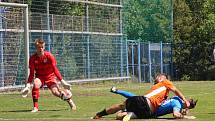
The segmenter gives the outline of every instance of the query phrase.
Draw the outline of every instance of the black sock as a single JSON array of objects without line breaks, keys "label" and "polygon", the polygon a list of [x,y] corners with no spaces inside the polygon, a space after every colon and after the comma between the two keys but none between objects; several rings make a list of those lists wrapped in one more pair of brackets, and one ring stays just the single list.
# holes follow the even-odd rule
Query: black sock
[{"label": "black sock", "polygon": [[106,109],[105,109],[102,111],[97,113],[96,115],[101,116],[103,116],[108,115],[106,111]]}]

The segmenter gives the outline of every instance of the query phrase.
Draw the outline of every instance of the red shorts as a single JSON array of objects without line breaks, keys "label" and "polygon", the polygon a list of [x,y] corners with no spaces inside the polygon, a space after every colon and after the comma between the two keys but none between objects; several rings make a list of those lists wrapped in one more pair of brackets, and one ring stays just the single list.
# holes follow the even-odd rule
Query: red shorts
[{"label": "red shorts", "polygon": [[59,84],[58,83],[58,82],[55,76],[54,78],[44,79],[38,78],[41,80],[42,86],[42,88],[45,84],[50,90],[51,86]]}]

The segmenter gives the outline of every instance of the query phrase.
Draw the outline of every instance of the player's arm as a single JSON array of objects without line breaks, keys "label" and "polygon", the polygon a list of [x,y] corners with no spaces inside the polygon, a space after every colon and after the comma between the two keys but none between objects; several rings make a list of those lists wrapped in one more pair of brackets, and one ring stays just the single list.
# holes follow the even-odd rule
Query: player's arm
[{"label": "player's arm", "polygon": [[181,92],[182,91],[180,91],[174,86],[173,85],[170,89],[171,91],[175,93],[175,95],[179,96],[185,103],[187,108],[188,107],[190,106],[189,100],[188,102],[185,97]]},{"label": "player's arm", "polygon": [[55,74],[57,78],[58,78],[65,89],[71,89],[71,85],[64,80],[61,75],[57,67],[57,63],[56,60],[53,55],[50,55],[50,60]]},{"label": "player's arm", "polygon": [[50,54],[49,58],[51,62],[52,67],[56,76],[59,80],[62,80],[62,77],[57,67],[57,63],[56,60],[52,54]]},{"label": "player's arm", "polygon": [[184,116],[184,115],[177,111],[173,111],[173,117],[176,118],[183,118]]},{"label": "player's arm", "polygon": [[184,115],[183,118],[186,119],[195,119],[197,117],[193,116]]},{"label": "player's arm", "polygon": [[34,75],[35,71],[34,73],[34,66],[31,66],[30,69],[30,73],[27,81],[27,85],[29,82],[31,84],[34,78],[35,73]]},{"label": "player's arm", "polygon": [[25,88],[22,90],[21,91],[22,97],[27,97],[27,96],[29,93],[31,89],[31,85],[34,78],[34,74],[35,72],[34,71],[35,69],[33,61],[33,58],[30,58],[29,63],[29,65],[30,73],[27,81],[26,84]]},{"label": "player's arm", "polygon": [[[161,82],[164,83],[165,87],[174,93],[175,93],[175,95],[179,96],[185,103],[185,104],[188,108],[190,105],[189,101],[187,101],[184,95],[175,87],[171,81],[167,80]],[[185,106],[185,108],[186,108],[186,107]]]},{"label": "player's arm", "polygon": [[191,116],[185,115],[180,112],[180,110],[177,110],[173,109],[173,117],[179,119],[195,119],[196,117],[195,116]]},{"label": "player's arm", "polygon": [[193,116],[184,115],[179,112],[173,112],[173,114],[174,118],[181,119],[195,119],[197,117]]}]

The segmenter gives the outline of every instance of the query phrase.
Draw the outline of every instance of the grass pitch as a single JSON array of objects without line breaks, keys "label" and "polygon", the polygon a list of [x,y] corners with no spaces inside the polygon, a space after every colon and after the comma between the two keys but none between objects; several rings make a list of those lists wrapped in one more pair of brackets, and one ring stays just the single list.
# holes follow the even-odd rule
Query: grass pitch
[{"label": "grass pitch", "polygon": [[[108,81],[106,82],[82,84],[73,84],[73,99],[77,106],[77,111],[71,111],[67,103],[53,96],[49,90],[41,90],[41,93],[39,101],[39,112],[35,113],[31,113],[32,106],[32,102],[31,97],[22,98],[19,92],[4,93],[0,94],[0,120],[3,121],[94,121],[90,117],[94,116],[96,112],[100,111],[106,107],[110,106],[110,105],[124,101],[124,98],[118,95],[113,94],[109,92],[110,88],[114,85],[120,89],[131,91],[139,95],[143,94],[150,88],[152,84],[146,83],[122,82],[113,82]],[[184,94],[186,97],[190,97],[198,99],[197,107],[189,112],[196,117],[195,121],[215,121],[215,91],[214,84],[215,86],[215,81],[191,81],[187,82],[173,82]],[[146,121],[167,121],[174,120],[171,115],[167,115],[156,119],[143,119]],[[106,121],[115,121],[115,114],[104,117],[105,118],[100,119]],[[135,121],[142,121],[139,119],[132,119]],[[172,93],[169,95],[173,95]]]}]

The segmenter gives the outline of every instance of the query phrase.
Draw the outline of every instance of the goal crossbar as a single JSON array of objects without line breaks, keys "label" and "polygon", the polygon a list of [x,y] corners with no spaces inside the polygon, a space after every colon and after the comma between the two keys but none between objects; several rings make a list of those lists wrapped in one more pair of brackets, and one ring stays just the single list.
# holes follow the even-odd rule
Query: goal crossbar
[{"label": "goal crossbar", "polygon": [[28,4],[24,4],[14,3],[0,2],[0,6],[13,7],[22,7],[27,8],[28,6]]},{"label": "goal crossbar", "polygon": [[90,1],[80,0],[60,0],[63,1],[72,2],[76,2],[83,3],[96,5],[105,6],[112,7],[120,8],[124,7],[121,5],[112,4],[102,3]]}]

